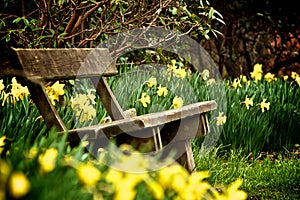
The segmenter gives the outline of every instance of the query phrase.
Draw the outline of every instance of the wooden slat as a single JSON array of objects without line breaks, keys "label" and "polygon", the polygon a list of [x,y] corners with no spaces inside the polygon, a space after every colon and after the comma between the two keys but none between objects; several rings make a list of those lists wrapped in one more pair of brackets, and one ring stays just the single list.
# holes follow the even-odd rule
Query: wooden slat
[{"label": "wooden slat", "polygon": [[[82,138],[87,135],[88,139],[98,139],[102,137],[113,137],[123,133],[136,132],[136,136],[147,137],[151,137],[151,128],[161,126],[168,126],[167,123],[171,126],[165,129],[170,129],[170,131],[175,131],[177,130],[175,125],[181,121],[185,124],[186,128],[183,132],[178,135],[182,140],[186,139],[186,135],[190,133],[189,132],[188,128],[194,128],[201,125],[197,131],[202,132],[203,127],[202,120],[200,120],[200,114],[203,113],[204,114],[209,111],[216,109],[217,105],[215,101],[205,101],[187,105],[181,108],[143,115],[121,120],[115,121],[110,123],[75,129],[69,131],[69,137],[72,141],[72,138],[75,139],[77,134]],[[203,133],[196,134],[198,137],[203,135]],[[139,134],[148,134],[146,135],[137,135]]]},{"label": "wooden slat", "polygon": [[98,76],[102,75],[104,76],[115,75],[119,73],[115,66],[115,62],[110,55],[108,49],[104,48],[50,48],[48,49],[14,49],[17,55],[23,70],[27,78],[32,79],[40,78],[45,79],[70,79],[78,77],[83,77]]},{"label": "wooden slat", "polygon": [[46,124],[48,129],[55,128],[56,128],[57,131],[61,131],[65,132],[67,130],[65,125],[55,108],[52,104],[49,98],[47,93],[44,88],[40,83],[28,82],[27,84],[31,97],[36,105]]}]

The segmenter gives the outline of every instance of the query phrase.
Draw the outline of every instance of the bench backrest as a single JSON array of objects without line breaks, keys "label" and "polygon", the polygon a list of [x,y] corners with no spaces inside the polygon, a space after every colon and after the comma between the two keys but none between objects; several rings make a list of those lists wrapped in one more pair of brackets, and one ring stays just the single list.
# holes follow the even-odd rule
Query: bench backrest
[{"label": "bench backrest", "polygon": [[63,79],[73,79],[77,77],[86,77],[97,76],[101,75],[106,76],[114,75],[118,74],[118,70],[115,66],[115,62],[110,55],[108,49],[104,48],[93,48],[95,49],[87,48],[55,48],[50,49],[14,49],[17,55],[19,61],[21,65],[23,71],[26,77],[30,79],[40,78],[48,80]]}]

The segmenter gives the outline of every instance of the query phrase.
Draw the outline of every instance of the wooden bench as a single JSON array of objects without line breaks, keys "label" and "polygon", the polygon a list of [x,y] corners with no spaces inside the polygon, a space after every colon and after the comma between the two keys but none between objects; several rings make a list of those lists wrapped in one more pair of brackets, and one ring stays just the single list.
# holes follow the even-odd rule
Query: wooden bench
[{"label": "wooden bench", "polygon": [[[108,138],[114,137],[118,137],[125,141],[134,138],[138,141],[142,141],[146,138],[153,141],[153,148],[157,151],[162,150],[165,146],[169,148],[167,151],[175,150],[183,155],[177,155],[177,161],[185,167],[191,172],[195,169],[195,166],[190,141],[196,137],[201,137],[205,135],[209,132],[209,126],[206,113],[216,108],[216,101],[209,101],[196,103],[184,106],[181,108],[139,116],[127,118],[115,97],[108,84],[105,77],[109,76],[118,75],[118,71],[115,65],[115,62],[110,55],[108,49],[102,48],[80,48],[62,49],[57,48],[53,49],[14,49],[15,59],[14,68],[0,71],[0,76],[11,75],[17,76],[23,79],[27,85],[32,98],[49,129],[54,127],[60,132],[68,132],[68,140],[71,142],[78,142],[81,138],[85,138],[89,141],[95,143],[94,150],[104,147],[109,142]],[[98,125],[70,130],[68,130],[55,108],[51,103],[44,87],[46,82],[52,80],[67,80],[77,78],[90,78],[104,106],[113,122]],[[81,66],[84,62],[84,67]]]}]

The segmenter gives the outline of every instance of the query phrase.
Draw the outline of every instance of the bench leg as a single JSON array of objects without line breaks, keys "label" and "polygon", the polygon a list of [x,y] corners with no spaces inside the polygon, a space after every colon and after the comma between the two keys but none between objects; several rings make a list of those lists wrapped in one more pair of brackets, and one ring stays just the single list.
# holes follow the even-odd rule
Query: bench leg
[{"label": "bench leg", "polygon": [[46,124],[48,129],[50,129],[54,127],[59,131],[64,132],[66,131],[66,127],[64,123],[57,112],[55,108],[52,104],[49,98],[47,93],[41,84],[32,82],[26,83],[31,96],[31,97],[36,105]]},{"label": "bench leg", "polygon": [[190,140],[186,140],[181,142],[180,141],[180,145],[176,145],[176,148],[182,148],[179,150],[184,150],[184,152],[177,160],[177,162],[183,166],[191,173],[195,171],[195,164],[192,149],[191,145],[191,141]]}]

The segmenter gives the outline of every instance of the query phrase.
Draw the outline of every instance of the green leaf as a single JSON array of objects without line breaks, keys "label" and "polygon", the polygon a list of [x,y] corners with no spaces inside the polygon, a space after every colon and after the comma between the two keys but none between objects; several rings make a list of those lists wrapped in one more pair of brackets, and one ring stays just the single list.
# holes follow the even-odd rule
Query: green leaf
[{"label": "green leaf", "polygon": [[10,34],[9,36],[8,34],[7,37],[5,39],[6,42],[9,42],[11,38]]},{"label": "green leaf", "polygon": [[19,23],[19,22],[22,18],[23,17],[19,17],[15,19],[14,18],[13,23],[17,23],[15,24]]}]

